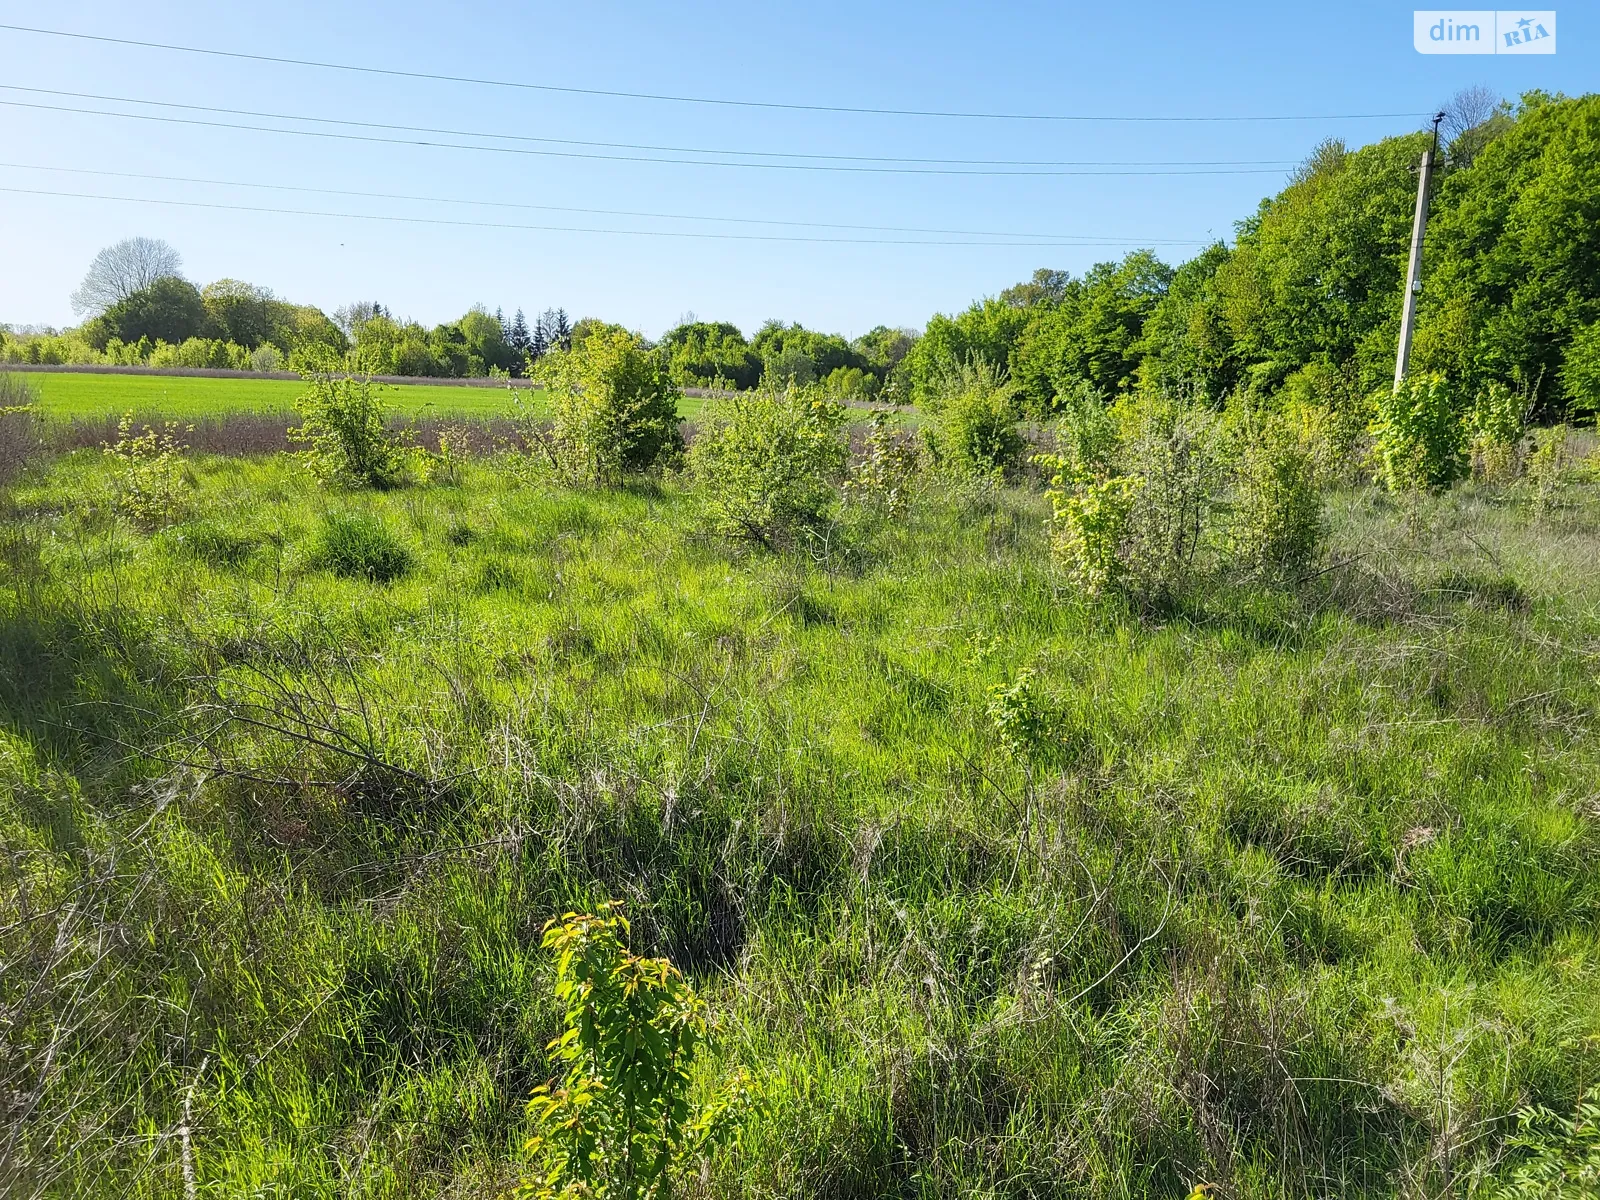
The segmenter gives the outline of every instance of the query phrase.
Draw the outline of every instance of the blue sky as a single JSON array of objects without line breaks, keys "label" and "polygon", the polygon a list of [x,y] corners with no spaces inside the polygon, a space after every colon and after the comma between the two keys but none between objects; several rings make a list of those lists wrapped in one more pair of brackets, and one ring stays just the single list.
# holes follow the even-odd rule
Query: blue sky
[{"label": "blue sky", "polygon": [[[1121,168],[1223,174],[991,176],[757,169],[476,152],[220,129],[0,105],[0,188],[464,221],[786,237],[919,238],[914,234],[835,231],[748,221],[911,227],[1023,235],[999,240],[930,233],[922,241],[987,241],[984,245],[875,245],[471,228],[0,192],[0,322],[72,323],[68,298],[99,247],[137,233],[170,240],[196,283],[235,276],[327,309],[369,298],[431,325],[477,304],[606,317],[655,336],[688,312],[753,328],[772,316],[854,336],[877,324],[916,326],[1048,266],[1076,271],[1144,245],[1177,262],[1248,214],[1317,141],[1335,135],[1355,145],[1421,125],[1422,115],[1463,87],[1481,83],[1511,97],[1533,86],[1577,95],[1595,86],[1600,3],[1560,7],[1556,56],[1419,56],[1411,46],[1412,8],[1394,5],[810,3],[796,6],[620,3],[424,5],[402,0],[380,4],[1,3],[0,22],[286,57],[583,88],[852,107],[1121,116],[1312,116],[1312,120],[1163,123],[941,119],[656,102],[395,78],[198,56],[0,30],[0,100],[251,124],[249,118],[46,95],[31,88],[314,117],[595,142],[901,158],[1252,165]],[[41,167],[427,197],[398,200],[45,171]],[[476,202],[739,219],[722,223],[491,206]],[[999,245],[1076,237],[1115,239],[1105,244]],[[575,153],[646,154],[565,146]],[[1355,120],[1363,112],[1417,115]]]}]

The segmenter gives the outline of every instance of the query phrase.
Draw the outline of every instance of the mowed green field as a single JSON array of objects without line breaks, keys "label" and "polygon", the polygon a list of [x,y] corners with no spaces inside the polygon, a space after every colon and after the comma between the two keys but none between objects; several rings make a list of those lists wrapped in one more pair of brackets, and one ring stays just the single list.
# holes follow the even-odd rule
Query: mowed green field
[{"label": "mowed green field", "polygon": [[[212,417],[234,412],[289,411],[305,387],[300,381],[245,378],[30,372],[22,376],[37,395],[47,418],[93,418],[130,411],[143,415],[157,414],[186,419]],[[488,418],[512,411],[511,390],[497,387],[409,384],[379,386],[387,402],[404,415],[443,414]],[[698,398],[685,397],[679,410],[687,418],[695,417],[704,403]],[[520,395],[539,404],[543,394],[523,388]]]}]

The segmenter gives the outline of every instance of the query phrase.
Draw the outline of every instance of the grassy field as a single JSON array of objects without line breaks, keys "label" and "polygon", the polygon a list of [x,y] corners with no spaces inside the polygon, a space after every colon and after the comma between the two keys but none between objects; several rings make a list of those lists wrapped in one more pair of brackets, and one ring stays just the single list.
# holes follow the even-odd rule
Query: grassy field
[{"label": "grassy field", "polygon": [[[305,385],[289,380],[37,372],[20,375],[38,395],[41,410],[51,419],[94,418],[126,412],[191,419],[219,416],[234,412],[290,411]],[[426,412],[488,418],[505,413],[510,406],[506,389],[440,385],[389,385],[382,388],[385,399],[405,417]]]},{"label": "grassy field", "polygon": [[[673,956],[708,997],[719,1026],[710,1073],[744,1063],[767,1098],[738,1147],[711,1163],[697,1194],[763,1197],[1169,1197],[1212,1182],[1224,1197],[1486,1197],[1505,1173],[1514,1112],[1533,1101],[1567,1111],[1600,1076],[1600,744],[1594,739],[1600,620],[1600,505],[1585,487],[1535,521],[1513,493],[1468,486],[1403,505],[1367,488],[1330,495],[1334,568],[1288,591],[1217,578],[1158,616],[1084,607],[1065,593],[1045,551],[1040,495],[928,486],[904,521],[852,520],[848,550],[824,560],[746,553],[708,536],[698,495],[674,482],[578,492],[479,461],[457,485],[329,493],[284,459],[200,459],[189,517],[152,534],[113,515],[111,466],[87,452],[26,476],[0,497],[0,935],[5,1029],[0,1193],[155,1198],[191,1194],[314,1197],[499,1196],[517,1179],[526,1102],[559,1021],[537,932],[550,915],[616,896],[628,902],[638,948]],[[401,546],[390,583],[340,576],[328,531],[353,515]],[[1026,760],[1001,744],[988,705],[1031,667],[1045,737]]]}]

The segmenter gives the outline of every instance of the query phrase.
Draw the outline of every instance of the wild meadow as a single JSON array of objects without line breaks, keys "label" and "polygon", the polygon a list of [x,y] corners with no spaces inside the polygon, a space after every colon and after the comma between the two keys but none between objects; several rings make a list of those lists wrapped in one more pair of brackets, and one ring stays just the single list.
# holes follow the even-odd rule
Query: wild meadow
[{"label": "wild meadow", "polygon": [[[594,318],[469,313],[430,330],[369,301],[326,314],[236,280],[189,284],[170,245],[137,238],[103,251],[83,284],[95,314],[69,332],[0,330],[0,362],[297,368],[305,381],[228,380],[271,411],[221,412],[214,381],[0,377],[0,1195],[20,1197],[918,1198],[1572,1200],[1600,1193],[1600,454],[1600,98],[1527,93],[1513,104],[1469,93],[1445,112],[1410,370],[1393,382],[1423,133],[1319,147],[1235,234],[1175,268],[1140,250],[1076,276],[1050,269],[916,331],[879,327],[853,340],[774,320],[755,333],[690,317],[656,341]],[[418,409],[368,376],[519,373],[519,390],[438,388],[491,407]],[[107,404],[111,389],[140,386],[168,399]]]},{"label": "wild meadow", "polygon": [[1025,443],[992,372],[958,374],[915,437],[882,415],[864,427],[815,392],[752,393],[715,405],[683,453],[670,386],[649,354],[621,335],[574,352],[553,415],[521,444],[464,455],[398,443],[357,380],[314,383],[297,453],[233,456],[186,451],[180,430],[126,428],[114,446],[33,458],[0,493],[0,754],[3,1190],[14,1197],[591,1195],[535,1133],[571,962],[541,947],[541,930],[562,913],[622,911],[633,951],[668,958],[704,1005],[705,1043],[680,1057],[692,1112],[741,1079],[722,1137],[638,1189],[595,1156],[603,1196],[1579,1196],[1594,1150],[1577,1108],[1600,1074],[1600,811],[1596,802],[1600,524],[1589,434],[1562,429],[1475,443],[1474,478],[1460,421],[1443,452],[1414,430],[1444,386],[1424,379],[1342,442],[1302,412],[1139,398],[1075,408]]}]

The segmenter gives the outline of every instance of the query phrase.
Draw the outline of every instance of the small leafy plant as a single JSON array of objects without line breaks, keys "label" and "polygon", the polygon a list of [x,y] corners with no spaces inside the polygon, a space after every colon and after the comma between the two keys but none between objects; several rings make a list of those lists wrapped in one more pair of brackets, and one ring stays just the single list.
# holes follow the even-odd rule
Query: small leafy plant
[{"label": "small leafy plant", "polygon": [[1391,391],[1380,390],[1373,397],[1375,415],[1370,427],[1377,481],[1393,492],[1445,489],[1466,473],[1465,427],[1458,411],[1454,389],[1442,374],[1414,373]]},{"label": "small leafy plant", "polygon": [[303,424],[290,430],[290,439],[307,445],[302,455],[309,470],[322,482],[339,486],[387,488],[399,483],[403,458],[398,440],[387,426],[389,411],[369,379],[320,373],[307,376],[308,390],[295,402]]},{"label": "small leafy plant", "polygon": [[1567,447],[1569,428],[1565,424],[1536,430],[1533,439],[1533,448],[1528,458],[1526,481],[1530,514],[1535,521],[1543,519],[1556,507],[1562,490],[1567,481],[1568,461]]},{"label": "small leafy plant", "polygon": [[917,441],[898,433],[895,425],[886,411],[880,409],[873,412],[865,440],[863,457],[844,485],[847,498],[891,519],[901,517],[908,509],[922,458]]},{"label": "small leafy plant", "polygon": [[1052,550],[1078,591],[1087,599],[1098,599],[1119,589],[1126,574],[1125,545],[1131,513],[1141,481],[1129,476],[1096,476],[1076,465],[1067,455],[1036,455],[1035,462],[1054,472],[1045,494],[1052,507],[1049,528]]},{"label": "small leafy plant", "polygon": [[466,463],[470,456],[471,432],[465,425],[449,424],[438,430],[437,438],[438,450],[431,451],[422,446],[415,447],[415,474],[421,482],[450,487],[459,486],[464,476]]},{"label": "small leafy plant", "polygon": [[132,414],[126,414],[119,420],[117,441],[105,447],[105,453],[117,462],[118,469],[116,479],[118,509],[144,529],[157,529],[176,523],[184,514],[193,484],[186,456],[188,447],[180,439],[194,427],[168,422],[159,429],[147,425],[141,433],[134,433]]},{"label": "small leafy plant", "polygon": [[528,1108],[534,1130],[525,1146],[536,1167],[518,1193],[529,1200],[656,1200],[677,1194],[693,1166],[733,1136],[738,1115],[753,1101],[749,1078],[741,1072],[698,1103],[691,1095],[692,1069],[709,1033],[706,1006],[670,960],[633,955],[622,942],[630,928],[617,903],[608,901],[595,915],[570,912],[546,924],[542,945],[557,955],[555,995],[564,1007],[564,1030],[548,1047],[558,1080],[536,1088]]},{"label": "small leafy plant", "polygon": [[1502,383],[1491,382],[1477,396],[1466,417],[1472,472],[1477,478],[1496,483],[1507,482],[1515,478],[1519,467],[1519,451],[1523,436],[1528,401],[1525,397]]},{"label": "small leafy plant", "polygon": [[1496,1194],[1503,1200],[1591,1200],[1600,1194],[1600,1089],[1592,1089],[1582,1097],[1570,1118],[1539,1105],[1519,1112],[1519,1130],[1510,1143],[1527,1155]]}]

